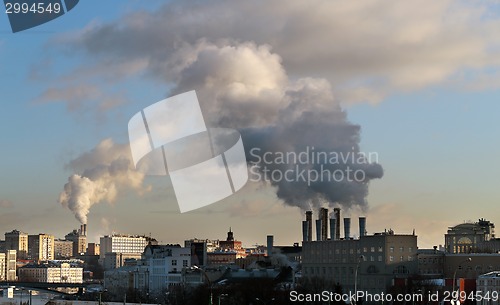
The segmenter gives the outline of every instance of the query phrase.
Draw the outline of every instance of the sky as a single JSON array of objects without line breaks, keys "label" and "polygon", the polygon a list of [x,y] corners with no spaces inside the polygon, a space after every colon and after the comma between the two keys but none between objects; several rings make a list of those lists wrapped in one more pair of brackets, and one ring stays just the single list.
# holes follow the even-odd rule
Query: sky
[{"label": "sky", "polygon": [[[2,109],[0,113],[0,230],[6,232],[17,229],[33,234],[45,232],[61,237],[81,224],[68,207],[61,204],[60,195],[71,177],[90,178],[101,193],[92,193],[95,200],[88,213],[89,241],[97,241],[99,236],[114,232],[150,235],[165,243],[180,243],[189,238],[224,239],[229,226],[245,245],[264,244],[266,235],[273,234],[278,245],[300,242],[304,208],[341,205],[346,216],[366,216],[369,234],[391,228],[397,232],[409,234],[415,229],[421,249],[443,244],[447,227],[483,217],[498,224],[500,153],[498,113],[500,109],[499,5],[493,1],[430,1],[425,5],[414,2],[365,1],[361,2],[315,0],[307,4],[300,1],[227,1],[85,0],[61,18],[22,32],[12,33],[5,13],[0,19],[0,65]],[[113,161],[129,153],[127,128],[128,120],[141,109],[172,95],[196,89],[209,125],[235,128],[242,133],[246,150],[256,144],[274,151],[317,145],[328,151],[356,149],[377,154],[379,165],[364,168],[372,174],[363,185],[316,185],[309,189],[299,184],[269,184],[250,182],[234,195],[194,212],[180,213],[169,177],[148,177],[136,172],[131,164],[110,176]]]}]

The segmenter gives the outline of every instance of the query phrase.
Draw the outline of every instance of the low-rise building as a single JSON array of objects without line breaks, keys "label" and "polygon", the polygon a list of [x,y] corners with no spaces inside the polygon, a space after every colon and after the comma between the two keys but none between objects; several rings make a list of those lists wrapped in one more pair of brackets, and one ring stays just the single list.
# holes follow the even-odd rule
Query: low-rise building
[{"label": "low-rise building", "polygon": [[478,305],[500,305],[500,271],[493,271],[482,275],[479,275],[476,281],[476,295],[481,297],[476,298],[477,302],[475,303]]},{"label": "low-rise building", "polygon": [[57,283],[83,283],[83,268],[78,263],[74,263],[62,261],[51,261],[38,264],[29,264],[23,267],[19,268],[19,280],[25,282]]},{"label": "low-rise building", "polygon": [[111,252],[105,254],[103,262],[103,266],[104,270],[110,270],[122,267],[125,264],[126,260],[133,259],[140,259],[142,254],[140,253],[125,253]]},{"label": "low-rise building", "polygon": [[110,270],[105,271],[105,278],[104,282],[106,289],[116,295],[120,295],[120,293],[129,289],[135,289],[141,291],[146,291],[152,295],[158,294],[165,289],[171,286],[180,284],[197,285],[203,283],[204,278],[202,273],[198,270],[191,270],[191,249],[177,245],[148,245],[143,252],[142,257],[133,264]]}]

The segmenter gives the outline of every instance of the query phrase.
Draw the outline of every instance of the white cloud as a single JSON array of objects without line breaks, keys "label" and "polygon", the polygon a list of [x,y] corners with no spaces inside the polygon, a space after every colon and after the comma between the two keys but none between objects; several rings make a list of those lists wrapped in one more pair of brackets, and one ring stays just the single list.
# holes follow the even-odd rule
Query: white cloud
[{"label": "white cloud", "polygon": [[[248,3],[243,1],[214,1],[196,3],[176,1],[166,4],[156,13],[137,12],[109,24],[94,24],[78,35],[63,39],[64,43],[81,50],[98,59],[94,67],[101,67],[110,62],[114,62],[107,74],[115,70],[127,75],[126,71],[133,73],[148,73],[154,77],[171,80],[176,76],[176,70],[169,70],[165,64],[176,58],[185,63],[190,60],[189,55],[179,59],[178,53],[184,48],[197,45],[200,40],[211,42],[219,46],[236,45],[243,41],[250,41],[258,45],[268,45],[282,58],[284,66],[292,78],[308,76],[327,78],[333,85],[336,93],[344,102],[379,101],[389,94],[443,84],[464,70],[470,69],[482,75],[485,69],[498,69],[499,61],[497,54],[500,39],[497,33],[500,22],[487,6],[495,4],[478,2],[468,3],[459,1],[441,0],[421,2],[409,1],[391,2],[376,0],[359,2],[318,0],[308,1],[288,1],[285,6],[282,1],[264,1]],[[253,65],[252,59],[241,62],[242,68]],[[240,92],[241,88],[234,84],[234,92]],[[254,68],[256,74],[260,70],[258,64]],[[129,67],[134,61],[142,64]],[[245,92],[251,92],[252,88],[244,87]]]}]

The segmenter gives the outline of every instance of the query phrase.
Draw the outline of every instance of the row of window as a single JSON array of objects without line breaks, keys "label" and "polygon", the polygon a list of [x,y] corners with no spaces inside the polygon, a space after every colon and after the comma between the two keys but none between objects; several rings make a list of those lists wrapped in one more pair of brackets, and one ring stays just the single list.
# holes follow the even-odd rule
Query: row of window
[{"label": "row of window", "polygon": [[[188,267],[188,260],[183,260],[183,267]],[[175,260],[172,260],[171,265],[173,266],[177,266],[177,260],[173,259]]]}]

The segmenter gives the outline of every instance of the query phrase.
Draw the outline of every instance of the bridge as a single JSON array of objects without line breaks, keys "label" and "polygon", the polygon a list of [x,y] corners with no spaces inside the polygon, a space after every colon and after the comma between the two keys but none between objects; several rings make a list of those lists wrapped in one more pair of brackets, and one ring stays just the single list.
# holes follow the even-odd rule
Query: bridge
[{"label": "bridge", "polygon": [[78,294],[82,294],[84,288],[87,288],[98,285],[103,285],[99,282],[72,283],[56,283],[34,282],[27,282],[9,281],[11,282],[5,281],[0,281],[0,287],[12,287],[10,286],[35,290],[43,290],[51,292],[59,292],[54,289],[61,288],[78,288]]}]

